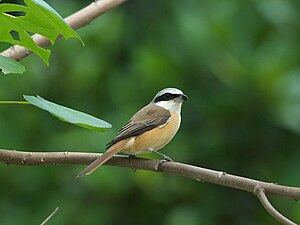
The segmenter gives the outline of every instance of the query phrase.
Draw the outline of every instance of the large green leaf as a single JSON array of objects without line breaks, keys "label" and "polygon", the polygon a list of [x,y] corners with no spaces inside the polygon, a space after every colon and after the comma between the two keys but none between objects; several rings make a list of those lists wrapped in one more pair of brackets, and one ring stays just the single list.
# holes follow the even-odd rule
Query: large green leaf
[{"label": "large green leaf", "polygon": [[[39,55],[44,61],[47,65],[49,60],[50,51],[37,46],[35,42],[31,39],[30,33],[37,33],[42,35],[48,38],[51,42],[53,44],[59,34],[63,36],[66,40],[67,38],[74,37],[82,41],[77,33],[70,27],[66,24],[61,16],[52,8],[48,4],[41,0],[25,0],[26,6],[21,5],[4,3],[0,4],[0,41],[6,42],[23,46]],[[10,14],[13,12],[21,12],[26,14],[23,16],[14,16]],[[9,32],[14,31],[15,37]]]},{"label": "large green leaf", "polygon": [[21,74],[25,71],[25,67],[20,63],[10,58],[0,55],[0,68],[4,74],[13,73],[17,74]]},{"label": "large green leaf", "polygon": [[33,96],[28,96],[24,95],[25,100],[38,107],[49,112],[61,120],[65,122],[71,123],[86,128],[98,131],[105,131],[105,129],[113,127],[108,123],[102,120],[90,115],[62,106],[46,100],[38,96],[37,97]]}]

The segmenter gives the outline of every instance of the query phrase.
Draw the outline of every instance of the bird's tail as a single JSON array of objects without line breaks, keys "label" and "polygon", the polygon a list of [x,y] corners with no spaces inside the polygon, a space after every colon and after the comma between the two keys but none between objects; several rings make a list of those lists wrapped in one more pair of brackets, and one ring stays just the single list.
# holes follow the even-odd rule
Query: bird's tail
[{"label": "bird's tail", "polygon": [[122,150],[118,144],[116,144],[111,147],[104,153],[94,161],[88,166],[80,173],[78,174],[76,178],[82,177],[83,176],[88,175],[95,171],[95,170],[101,166],[110,159],[116,154]]}]

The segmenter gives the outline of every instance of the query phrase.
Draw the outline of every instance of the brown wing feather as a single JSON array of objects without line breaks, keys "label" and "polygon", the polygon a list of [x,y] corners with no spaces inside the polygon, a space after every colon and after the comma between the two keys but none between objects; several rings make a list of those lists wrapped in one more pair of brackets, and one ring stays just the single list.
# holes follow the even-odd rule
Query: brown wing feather
[{"label": "brown wing feather", "polygon": [[130,137],[137,136],[138,136],[154,128],[162,125],[166,123],[170,116],[170,115],[169,111],[161,107],[157,106],[153,104],[149,104],[136,113],[130,120],[127,124],[124,125],[113,140],[106,145],[106,148],[109,148],[120,141]]}]

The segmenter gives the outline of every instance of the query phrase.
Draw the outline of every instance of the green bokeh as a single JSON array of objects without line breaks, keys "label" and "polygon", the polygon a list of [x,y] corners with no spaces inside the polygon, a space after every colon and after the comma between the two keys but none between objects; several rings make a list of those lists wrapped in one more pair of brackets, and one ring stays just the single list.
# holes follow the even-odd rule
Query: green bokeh
[{"label": "green bokeh", "polygon": [[[78,32],[87,46],[82,47],[78,40],[60,40],[51,48],[50,67],[46,66],[37,56],[31,56],[21,61],[27,68],[23,76],[0,76],[0,100],[22,100],[22,95],[40,95],[49,100],[96,116],[112,123],[114,128],[104,133],[94,132],[64,123],[33,107],[18,105],[0,106],[0,148],[36,151],[103,151],[105,145],[138,109],[147,104],[160,89],[166,87],[179,87],[190,97],[182,109],[182,125],[174,140],[161,151],[179,161],[261,180],[300,187],[299,171],[300,165],[300,28],[299,1],[269,0],[241,1],[237,0],[219,1],[215,0],[155,1],[130,1],[99,18]],[[125,224],[156,224],[169,225],[186,224],[225,225],[278,224],[263,208],[255,196],[248,193],[206,183],[202,183],[175,176],[110,167],[103,167],[92,175],[78,180],[73,179],[84,166],[63,165],[39,167],[9,166],[2,164],[0,168],[0,224],[39,224],[57,205],[61,208],[48,224]],[[300,203],[279,198],[270,198],[274,205],[290,218],[300,221]],[[79,1],[51,1],[51,5],[62,15],[67,16],[90,2]]]}]

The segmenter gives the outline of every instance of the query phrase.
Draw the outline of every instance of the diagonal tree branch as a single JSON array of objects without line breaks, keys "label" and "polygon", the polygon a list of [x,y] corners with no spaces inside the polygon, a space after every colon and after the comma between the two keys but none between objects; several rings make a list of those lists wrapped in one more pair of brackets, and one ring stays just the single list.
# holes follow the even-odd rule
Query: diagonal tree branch
[{"label": "diagonal tree branch", "polygon": [[[163,163],[159,160],[139,158],[128,159],[128,157],[122,156],[115,156],[105,164],[107,165],[123,167],[133,169],[146,170],[182,176],[200,181],[204,181],[237,189],[250,192],[256,195],[269,213],[275,218],[283,224],[295,224],[280,214],[274,209],[266,198],[266,194],[278,196],[289,199],[300,200],[300,188],[294,187],[290,187],[251,179],[229,174],[222,171],[217,171],[213,170],[176,162],[167,162]],[[102,154],[96,153],[70,152],[27,152],[11,150],[0,150],[0,162],[11,164],[34,166],[43,165],[70,164],[89,164]]]},{"label": "diagonal tree branch", "polygon": [[[64,19],[74,30],[76,30],[87,25],[92,21],[106,12],[116,7],[121,4],[128,0],[96,0],[89,5]],[[31,54],[32,52],[21,46],[15,45],[0,53],[2,55],[13,59],[19,61],[24,58]],[[50,40],[38,34],[32,36],[33,39],[39,46],[44,47],[50,44]]]},{"label": "diagonal tree branch", "polygon": [[39,225],[45,225],[56,213],[59,209],[59,207],[56,207],[52,213]]},{"label": "diagonal tree branch", "polygon": [[280,213],[272,206],[267,197],[264,189],[259,187],[255,190],[256,194],[264,208],[276,219],[283,224],[291,225],[295,225],[297,224],[293,222],[288,219]]}]

